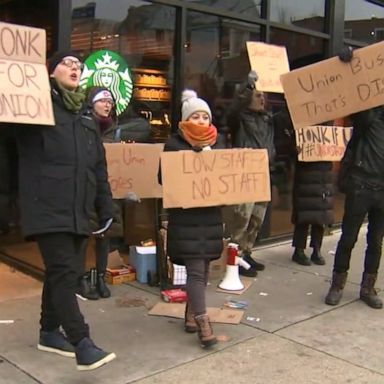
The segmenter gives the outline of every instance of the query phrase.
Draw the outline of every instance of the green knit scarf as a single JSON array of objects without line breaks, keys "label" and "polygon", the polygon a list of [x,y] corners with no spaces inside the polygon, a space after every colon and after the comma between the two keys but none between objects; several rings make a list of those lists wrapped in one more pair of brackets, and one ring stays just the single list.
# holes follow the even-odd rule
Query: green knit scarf
[{"label": "green knit scarf", "polygon": [[71,111],[74,112],[79,112],[79,111],[83,105],[85,98],[85,92],[82,88],[78,87],[75,91],[70,91],[62,86],[59,82],[55,81],[55,85],[57,86],[57,89],[62,97],[63,102],[66,108]]}]

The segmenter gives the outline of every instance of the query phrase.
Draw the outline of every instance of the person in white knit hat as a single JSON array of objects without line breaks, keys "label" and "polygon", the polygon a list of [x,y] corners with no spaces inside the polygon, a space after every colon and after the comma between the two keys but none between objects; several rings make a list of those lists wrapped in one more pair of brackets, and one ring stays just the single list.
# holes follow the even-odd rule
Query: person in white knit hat
[{"label": "person in white knit hat", "polygon": [[[208,278],[209,262],[220,257],[223,247],[223,223],[220,206],[182,209],[178,208],[169,209],[169,220],[167,236],[167,251],[170,258],[173,263],[186,266],[187,272],[187,280],[186,287],[188,298],[185,314],[185,331],[190,333],[197,332],[202,347],[208,347],[218,342],[212,330],[206,310],[205,293]],[[216,127],[212,125],[212,113],[207,103],[202,99],[198,98],[196,92],[189,90],[185,90],[182,95],[182,119],[174,133],[165,144],[164,151],[192,150],[196,151],[221,149],[225,148],[224,136],[218,135]]]}]

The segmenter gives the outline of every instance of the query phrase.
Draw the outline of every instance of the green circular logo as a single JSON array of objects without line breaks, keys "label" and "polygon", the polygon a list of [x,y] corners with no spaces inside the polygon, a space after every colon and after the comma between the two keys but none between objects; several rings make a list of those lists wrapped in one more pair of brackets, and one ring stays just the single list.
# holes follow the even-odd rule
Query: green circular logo
[{"label": "green circular logo", "polygon": [[80,86],[83,88],[88,88],[94,86],[101,86],[110,90],[116,102],[116,109],[117,115],[120,115],[127,107],[132,96],[133,90],[133,85],[132,74],[125,61],[120,55],[112,51],[106,50],[100,50],[93,53],[85,60],[83,70],[80,81]]}]

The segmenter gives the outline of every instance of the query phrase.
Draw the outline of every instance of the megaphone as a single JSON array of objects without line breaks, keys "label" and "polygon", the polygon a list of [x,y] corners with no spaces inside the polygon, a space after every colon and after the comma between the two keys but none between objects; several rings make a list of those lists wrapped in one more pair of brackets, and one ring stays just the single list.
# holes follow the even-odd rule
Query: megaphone
[{"label": "megaphone", "polygon": [[243,267],[248,270],[251,266],[251,265],[238,256],[239,251],[238,248],[238,244],[234,243],[229,243],[227,250],[227,263],[225,276],[219,285],[219,288],[230,291],[235,291],[244,289],[244,286],[239,277],[239,264]]}]

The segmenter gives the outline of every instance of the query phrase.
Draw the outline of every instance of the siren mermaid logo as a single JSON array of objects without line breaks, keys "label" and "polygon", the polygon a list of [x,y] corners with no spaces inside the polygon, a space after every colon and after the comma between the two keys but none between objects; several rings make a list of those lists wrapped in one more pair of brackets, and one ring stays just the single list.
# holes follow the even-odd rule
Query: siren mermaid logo
[{"label": "siren mermaid logo", "polygon": [[126,63],[122,57],[113,51],[101,50],[90,55],[84,62],[84,69],[81,76],[80,83],[80,87],[87,88],[94,86],[101,86],[109,89],[115,99],[117,115],[120,115],[127,107],[132,96],[133,86],[133,82],[131,73]]}]

